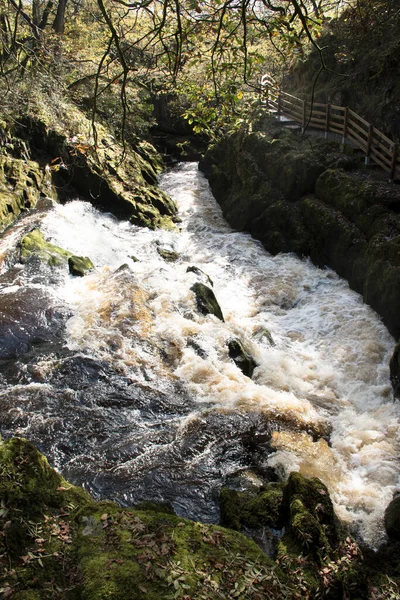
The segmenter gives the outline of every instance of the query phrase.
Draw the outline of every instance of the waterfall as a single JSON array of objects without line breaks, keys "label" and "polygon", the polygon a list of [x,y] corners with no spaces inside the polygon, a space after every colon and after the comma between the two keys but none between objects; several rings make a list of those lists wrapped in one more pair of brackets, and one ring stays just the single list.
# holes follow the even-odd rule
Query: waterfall
[{"label": "waterfall", "polygon": [[[334,272],[288,254],[270,255],[248,234],[235,232],[227,225],[197,165],[187,162],[161,176],[160,186],[177,201],[181,222],[177,231],[151,230],[122,222],[78,199],[63,205],[53,205],[28,217],[27,226],[38,225],[47,240],[75,254],[89,256],[96,269],[84,278],[71,277],[65,268],[50,268],[33,260],[24,265],[7,263],[0,278],[2,317],[0,325],[0,416],[2,436],[21,435],[34,442],[69,480],[84,485],[97,497],[109,497],[127,505],[146,499],[170,503],[179,515],[208,522],[218,522],[218,493],[223,484],[239,486],[273,476],[286,477],[293,469],[327,484],[338,516],[371,546],[383,539],[383,513],[399,483],[400,406],[393,402],[388,365],[394,342],[377,315]],[[225,319],[199,313],[192,287],[198,281],[212,287]],[[229,355],[229,341],[238,340],[256,364],[251,378],[245,376]],[[9,248],[10,233],[4,239],[0,253]]]}]

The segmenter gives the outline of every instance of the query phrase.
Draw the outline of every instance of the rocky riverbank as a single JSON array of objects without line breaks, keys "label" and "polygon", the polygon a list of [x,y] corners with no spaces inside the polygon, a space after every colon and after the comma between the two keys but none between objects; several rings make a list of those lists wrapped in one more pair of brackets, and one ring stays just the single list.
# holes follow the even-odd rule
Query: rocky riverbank
[{"label": "rocky riverbank", "polygon": [[[292,474],[286,484],[272,484],[244,493],[226,489],[222,492],[221,505],[224,527],[193,522],[177,517],[168,506],[142,503],[134,508],[123,508],[111,502],[96,502],[82,489],[72,486],[50,467],[46,459],[26,440],[15,438],[0,444],[0,460],[2,475],[0,482],[0,560],[2,597],[16,600],[63,599],[101,600],[154,599],[211,600],[219,598],[236,598],[244,600],[314,598],[384,599],[398,597],[393,577],[399,577],[397,542],[381,550],[379,554],[367,553],[364,558],[359,546],[339,528],[326,487],[317,479],[307,480],[298,474]],[[261,545],[268,545],[276,561],[269,558],[251,538],[258,536]]]},{"label": "rocky riverbank", "polygon": [[284,128],[275,122],[264,120],[262,126],[249,133],[242,131],[227,136],[208,150],[200,166],[209,179],[213,192],[230,224],[239,230],[245,230],[261,241],[266,249],[273,254],[281,252],[294,252],[301,256],[309,256],[319,267],[329,266],[348,281],[351,287],[362,295],[366,303],[376,310],[396,339],[400,336],[400,314],[398,310],[400,291],[400,186],[388,183],[383,174],[363,168],[361,158],[349,147],[342,153],[337,143],[318,138],[304,136]]}]

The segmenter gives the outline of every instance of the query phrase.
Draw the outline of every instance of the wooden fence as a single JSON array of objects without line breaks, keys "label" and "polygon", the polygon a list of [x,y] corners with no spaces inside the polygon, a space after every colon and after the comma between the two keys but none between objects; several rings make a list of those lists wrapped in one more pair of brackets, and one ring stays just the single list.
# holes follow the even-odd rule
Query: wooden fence
[{"label": "wooden fence", "polygon": [[399,144],[393,141],[356,113],[347,107],[304,100],[283,91],[279,87],[270,75],[265,75],[261,77],[262,100],[268,109],[275,112],[278,117],[284,116],[301,125],[303,131],[308,127],[340,135],[344,144],[346,139],[365,153],[365,164],[375,163],[388,173],[390,180],[400,179],[400,159]]}]

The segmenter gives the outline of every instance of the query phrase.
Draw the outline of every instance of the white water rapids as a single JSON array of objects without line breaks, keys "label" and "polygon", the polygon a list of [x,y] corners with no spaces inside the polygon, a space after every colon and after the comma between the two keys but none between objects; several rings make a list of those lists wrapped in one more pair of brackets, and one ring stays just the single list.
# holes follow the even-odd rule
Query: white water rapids
[{"label": "white water rapids", "polygon": [[[273,424],[272,449],[261,458],[264,468],[273,467],[283,478],[292,470],[320,478],[328,486],[338,516],[374,547],[383,537],[383,513],[400,481],[400,405],[393,402],[388,365],[394,342],[376,314],[333,271],[317,269],[310,262],[291,255],[271,256],[248,234],[233,232],[224,220],[205,180],[195,164],[184,164],[162,176],[160,185],[176,200],[182,221],[178,231],[152,231],[121,222],[80,200],[53,207],[41,220],[40,227],[49,241],[76,254],[89,256],[97,269],[83,279],[66,275],[53,280],[51,293],[68,307],[67,349],[103,361],[132,382],[155,387],[170,395],[171,385],[178,381],[194,403],[189,413],[169,416],[180,436],[211,414],[262,414],[266,422]],[[196,266],[209,276],[226,322],[199,314],[191,287],[200,277],[186,268]],[[245,376],[228,356],[227,341],[238,338],[257,363],[252,379]],[[149,437],[136,461],[160,448],[160,462],[169,440],[153,442]],[[170,263],[159,255],[157,248],[174,250],[180,258]],[[113,471],[129,474],[135,458],[130,456]],[[233,468],[228,461],[219,465],[221,483]],[[204,461],[216,442],[211,436],[201,450]],[[28,435],[26,427],[14,427],[14,433]],[[42,372],[53,367],[41,362]],[[29,383],[43,389],[44,383]]]}]

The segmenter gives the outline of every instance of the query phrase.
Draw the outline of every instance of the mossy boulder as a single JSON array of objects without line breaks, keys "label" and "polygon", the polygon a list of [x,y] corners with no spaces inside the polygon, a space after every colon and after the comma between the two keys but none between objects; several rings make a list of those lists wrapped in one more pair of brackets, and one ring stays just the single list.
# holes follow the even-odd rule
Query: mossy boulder
[{"label": "mossy boulder", "polygon": [[213,291],[207,286],[197,281],[190,289],[194,292],[196,299],[197,307],[200,312],[205,315],[212,314],[222,321],[225,321],[220,307]]},{"label": "mossy boulder", "polygon": [[215,525],[206,525],[179,518],[170,512],[142,506],[140,510],[122,507],[110,502],[94,502],[84,490],[70,485],[50,467],[46,459],[26,440],[14,439],[0,443],[0,466],[2,474],[0,481],[0,551],[1,587],[3,594],[21,600],[64,598],[68,600],[127,600],[172,600],[176,598],[202,598],[212,600],[218,597],[231,597],[291,599],[296,597],[295,589],[276,564],[262,553],[253,541],[240,534]]},{"label": "mossy boulder", "polygon": [[326,486],[317,478],[307,479],[298,473],[291,473],[285,486],[283,498],[283,509],[289,522],[289,534],[296,540],[304,551],[310,552],[321,558],[335,552],[339,539],[338,521],[335,515],[332,502]]},{"label": "mossy boulder", "polygon": [[241,341],[237,339],[233,339],[228,342],[228,347],[229,355],[236,365],[243,373],[245,375],[250,378],[252,377],[254,370],[257,365],[255,361],[251,355],[246,351]]},{"label": "mossy boulder", "polygon": [[70,274],[82,277],[89,273],[90,271],[94,269],[94,265],[91,260],[87,257],[77,256],[73,255],[68,258],[68,265]]},{"label": "mossy boulder", "polygon": [[256,529],[265,526],[275,529],[281,529],[284,523],[283,518],[282,504],[284,485],[283,483],[269,483],[264,489],[255,491],[255,490],[241,492],[227,488],[223,488],[220,495],[221,523],[225,526],[241,532],[244,528]]},{"label": "mossy boulder", "polygon": [[384,518],[385,522],[385,527],[389,538],[396,541],[400,541],[400,495],[393,499],[386,509]]},{"label": "mossy boulder", "polygon": [[[291,473],[287,482],[268,483],[257,490],[253,489],[241,492],[226,488],[221,491],[221,518],[223,524],[239,531],[244,531],[263,545],[265,539],[275,539],[274,550],[274,558],[297,587],[298,598],[313,598],[321,597],[335,599],[346,597],[356,600],[368,598],[367,574],[363,564],[361,551],[356,543],[340,531],[327,489],[319,479],[307,479],[298,473]],[[381,573],[373,575],[384,585],[384,579]]]},{"label": "mossy boulder", "polygon": [[71,253],[61,248],[50,243],[45,240],[42,232],[38,229],[34,229],[20,240],[20,259],[23,263],[27,262],[30,258],[34,257],[42,262],[46,263],[51,266],[56,266],[65,265],[71,256]]},{"label": "mossy boulder", "polygon": [[178,253],[172,250],[165,248],[157,247],[157,251],[160,256],[166,261],[169,262],[173,262],[177,261],[179,257]]},{"label": "mossy boulder", "polygon": [[259,491],[252,490],[240,492],[226,488],[222,490],[220,499],[222,520],[223,524],[237,530],[267,526],[274,529],[285,529],[293,544],[298,545],[300,552],[312,553],[316,557],[322,557],[335,551],[339,541],[339,534],[338,523],[327,488],[319,479],[307,479],[298,473],[291,473],[286,483],[272,482],[264,486]]}]

